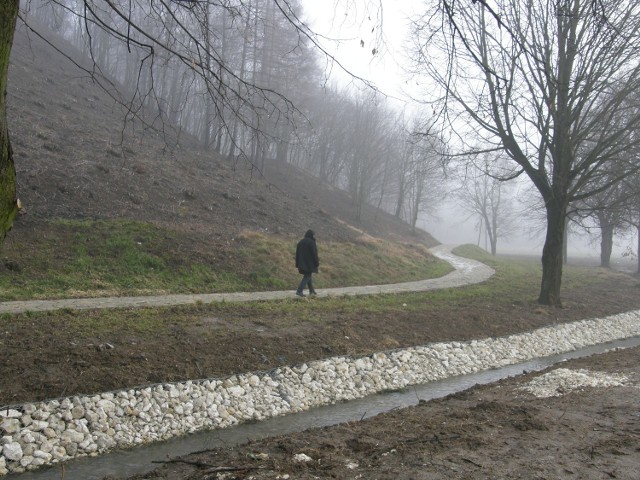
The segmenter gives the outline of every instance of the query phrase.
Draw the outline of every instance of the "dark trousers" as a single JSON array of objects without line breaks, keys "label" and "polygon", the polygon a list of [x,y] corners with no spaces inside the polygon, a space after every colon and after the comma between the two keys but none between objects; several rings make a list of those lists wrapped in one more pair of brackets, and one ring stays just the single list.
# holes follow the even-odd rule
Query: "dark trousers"
[{"label": "dark trousers", "polygon": [[302,293],[304,289],[308,286],[310,294],[314,292],[314,290],[312,282],[312,273],[305,273],[298,287],[297,291],[298,293]]}]

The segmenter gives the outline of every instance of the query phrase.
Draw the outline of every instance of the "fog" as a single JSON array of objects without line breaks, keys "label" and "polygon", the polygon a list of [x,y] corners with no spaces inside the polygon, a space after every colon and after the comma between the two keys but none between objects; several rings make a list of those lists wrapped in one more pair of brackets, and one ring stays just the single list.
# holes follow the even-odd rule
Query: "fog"
[{"label": "fog", "polygon": [[[167,111],[167,121],[179,124],[180,129],[193,134],[204,144],[215,147],[216,153],[230,158],[251,151],[251,166],[263,169],[270,159],[285,160],[340,189],[353,188],[349,193],[361,203],[384,198],[388,211],[400,211],[407,222],[415,222],[415,213],[428,207],[430,214],[418,219],[417,226],[429,232],[439,241],[449,244],[471,243],[489,249],[485,238],[479,234],[477,218],[454,204],[455,172],[450,186],[432,172],[433,163],[441,164],[442,143],[455,145],[456,137],[442,134],[432,143],[425,136],[421,145],[410,132],[431,130],[430,118],[411,123],[408,109],[398,112],[399,96],[409,103],[408,90],[420,90],[420,75],[408,81],[405,71],[409,17],[414,9],[422,11],[422,3],[415,0],[367,2],[363,9],[356,9],[352,2],[323,3],[305,0],[305,19],[317,34],[313,39],[331,56],[320,63],[310,61],[312,48],[304,52],[297,33],[285,28],[262,30],[263,36],[273,35],[278,41],[264,41],[251,47],[271,62],[247,62],[244,56],[246,37],[239,24],[230,29],[226,11],[222,9],[212,17],[212,25],[225,32],[226,61],[235,72],[230,78],[265,78],[274,84],[254,99],[255,105],[245,100],[255,94],[252,83],[233,82],[218,91],[237,92],[224,100],[225,105],[243,105],[236,110],[223,108],[214,125],[200,99],[202,93],[211,91],[211,85],[201,91],[196,90],[202,78],[194,78],[192,83],[182,80],[194,72],[190,65],[168,64],[164,70],[150,70],[147,74],[156,78],[150,90],[141,94],[159,98],[158,111]],[[498,239],[497,252],[540,256],[544,240],[544,228],[526,217],[539,199],[530,199],[522,192],[510,192],[510,208],[523,210],[508,237]],[[139,71],[137,56],[127,55],[131,45],[111,41],[108,36],[95,54],[123,58],[128,62],[115,62],[105,72],[125,83],[131,72]],[[287,96],[309,114],[292,135],[290,126],[275,120],[261,102],[271,102],[272,111],[293,113],[268,92],[280,84],[287,85]],[[569,255],[599,259],[599,238],[574,233],[569,236]],[[352,93],[330,88],[334,82],[345,88],[361,84],[353,75],[366,79],[392,98]],[[80,42],[86,33],[72,15],[62,15],[55,26],[71,40]],[[616,238],[613,256],[636,250],[637,243],[634,236]],[[42,7],[31,12],[44,22],[50,17]],[[258,25],[260,19],[270,17],[257,8],[251,24]],[[266,12],[275,15],[272,2],[256,2]],[[164,18],[150,23],[160,32],[164,31]],[[414,115],[420,109],[429,118],[431,111],[418,102]],[[440,205],[432,199],[446,194],[450,200]],[[264,138],[256,135],[251,121],[256,121]],[[186,50],[183,54],[185,59],[192,59],[194,52]],[[219,45],[211,40],[214,54]],[[282,138],[288,141],[272,142],[272,138]],[[275,61],[290,54],[288,61]],[[129,29],[123,23],[123,37]],[[441,194],[437,187],[450,189]],[[196,92],[185,87],[193,84]],[[256,71],[246,71],[249,64]]]},{"label": "fog", "polygon": [[[432,216],[422,216],[419,222],[419,227],[432,235],[439,241],[445,244],[457,245],[464,244],[473,244],[490,251],[490,247],[484,236],[479,237],[477,225],[477,218],[464,211],[459,207],[449,202],[444,202]],[[524,232],[527,225],[523,223],[520,228],[516,228],[515,233],[505,239],[498,239],[498,253],[508,254],[541,255],[544,240],[542,236],[532,238]],[[578,251],[582,254],[586,254],[588,250],[583,244]]]},{"label": "fog", "polygon": [[[476,217],[472,217],[458,206],[450,202],[444,202],[433,215],[421,215],[418,226],[432,235],[441,243],[450,245],[473,244],[489,251],[490,247],[487,240],[483,236],[479,237]],[[544,243],[544,231],[538,227],[533,229],[524,219],[507,238],[499,238],[497,246],[497,255],[524,255],[537,257],[541,256]],[[569,261],[574,260],[596,265],[600,263],[600,240],[596,231],[590,236],[583,232],[573,232],[569,234],[568,247],[568,253]],[[637,245],[637,237],[634,233],[624,236],[619,235],[614,238],[614,246],[612,256],[612,264],[623,265],[620,269],[635,271],[637,267],[637,257],[633,254],[629,255],[630,251],[634,253]],[[528,234],[529,231],[539,232],[536,234]]]},{"label": "fog", "polygon": [[[305,11],[317,31],[331,38],[341,38],[338,42],[324,44],[349,71],[374,83],[384,92],[395,99],[402,98],[407,99],[411,89],[416,88],[416,79],[409,80],[405,73],[407,40],[409,36],[408,18],[413,12],[423,10],[423,3],[412,0],[404,2],[382,1],[368,4],[370,10],[335,11],[318,2],[304,1]],[[446,202],[435,208],[432,215],[421,215],[416,225],[427,231],[440,241],[447,244],[476,244],[489,250],[488,242],[478,236],[477,220],[452,202]],[[506,238],[499,238],[497,248],[499,254],[517,254],[541,256],[545,232],[543,226],[533,225],[530,220],[524,218],[512,229],[513,233]],[[584,258],[599,262],[600,248],[598,232],[594,230],[591,235],[574,231],[568,237],[568,258]],[[636,260],[628,252],[635,252],[637,245],[636,234],[615,237],[612,259]],[[334,80],[353,84],[353,78],[336,68]],[[381,10],[376,10],[374,6],[380,6]]]}]

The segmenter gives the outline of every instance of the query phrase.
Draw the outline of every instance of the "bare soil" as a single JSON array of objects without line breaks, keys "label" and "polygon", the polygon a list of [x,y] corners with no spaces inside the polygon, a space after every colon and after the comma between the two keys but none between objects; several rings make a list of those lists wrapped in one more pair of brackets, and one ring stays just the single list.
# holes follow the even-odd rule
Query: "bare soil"
[{"label": "bare soil", "polygon": [[[363,231],[376,236],[433,245],[438,242],[423,231],[416,235],[395,218],[369,208],[356,222],[348,197],[339,191],[323,189],[294,169],[268,164],[264,177],[244,164],[213,158],[193,145],[168,145],[158,132],[138,124],[122,125],[122,108],[51,49],[19,32],[13,53],[8,98],[21,199],[26,207],[8,241],[25,241],[44,232],[48,218],[129,218],[148,221],[185,234],[184,248],[219,250],[220,262],[235,262],[228,240],[247,228],[294,236],[312,227],[331,240],[354,241]],[[564,309],[542,308],[533,302],[508,304],[477,301],[438,309],[429,308],[409,314],[400,308],[393,315],[370,312],[324,312],[320,298],[312,321],[297,322],[269,315],[249,316],[240,308],[212,311],[207,307],[167,310],[177,318],[167,334],[139,333],[125,325],[102,332],[69,333],[68,324],[101,315],[93,311],[60,315],[32,314],[0,319],[0,405],[116,389],[149,383],[222,376],[337,355],[356,355],[431,342],[505,335],[558,323],[640,309],[638,280],[623,274],[603,276],[601,281],[581,290],[564,290]],[[640,390],[626,387],[591,389],[541,401],[513,389],[530,377],[526,375],[364,421],[256,442],[241,447],[194,454],[137,479],[333,478],[428,479],[446,478],[636,478],[640,467]],[[571,362],[567,364],[598,371],[623,372],[639,382],[640,349],[632,349]],[[292,461],[296,453],[305,453],[314,460],[305,464]],[[218,466],[238,469],[218,473]],[[145,129],[145,137],[131,134]]]},{"label": "bare soil", "polygon": [[[137,329],[136,323],[145,321],[132,313],[129,321],[126,310],[117,312],[118,321],[111,322],[107,311],[65,311],[52,315],[34,312],[14,317],[0,318],[0,378],[12,380],[0,382],[0,406],[80,394],[91,394],[134,386],[199,378],[222,377],[248,371],[264,370],[338,355],[366,355],[374,352],[444,341],[456,341],[502,336],[560,323],[608,315],[640,308],[637,280],[624,274],[614,274],[587,288],[565,291],[563,309],[542,307],[534,302],[505,304],[480,300],[454,306],[434,308],[429,303],[428,295],[416,294],[416,300],[425,307],[409,313],[400,306],[392,313],[382,312],[323,309],[324,299],[309,299],[313,304],[312,315],[306,320],[300,320],[293,314],[256,313],[239,305],[219,306],[176,307],[164,310],[149,310],[147,315],[166,316],[165,325],[150,331]],[[84,328],[77,326],[83,323],[94,326],[104,322],[109,327]]]},{"label": "bare soil", "polygon": [[[239,447],[210,450],[171,460],[152,473],[130,477],[128,479],[286,479],[447,479],[637,479],[640,463],[640,347],[562,363],[562,368],[583,369],[627,375],[636,386],[579,389],[557,397],[537,398],[519,389],[539,373],[525,374],[485,386],[477,386],[463,392],[408,408],[379,415],[370,419],[252,442]],[[310,458],[307,462],[296,461],[295,456],[302,454]]]},{"label": "bare soil", "polygon": [[[568,393],[560,398],[538,399],[515,389],[536,374],[529,374],[362,421],[254,442],[237,447],[201,452],[171,460],[151,473],[129,477],[133,479],[199,480],[212,479],[307,479],[322,478],[428,479],[525,478],[635,479],[640,466],[640,347],[564,363],[562,367],[626,374],[635,386],[593,389]],[[640,308],[637,280],[621,274],[586,289],[565,292],[565,309],[547,309],[533,303],[507,305],[464,305],[408,314],[349,313],[328,315],[322,311],[322,299],[317,299],[313,322],[291,322],[269,315],[247,316],[235,308],[211,313],[206,306],[184,312],[184,322],[176,322],[166,334],[132,334],[126,327],[110,329],[107,335],[68,335],[65,323],[75,319],[34,314],[4,324],[0,351],[0,379],[11,379],[0,384],[0,404],[108,390],[149,383],[221,376],[276,367],[336,355],[354,355],[431,342],[505,335],[548,325]],[[313,460],[306,464],[294,461],[296,454],[305,454]],[[89,318],[97,312],[69,313],[73,317]]]}]

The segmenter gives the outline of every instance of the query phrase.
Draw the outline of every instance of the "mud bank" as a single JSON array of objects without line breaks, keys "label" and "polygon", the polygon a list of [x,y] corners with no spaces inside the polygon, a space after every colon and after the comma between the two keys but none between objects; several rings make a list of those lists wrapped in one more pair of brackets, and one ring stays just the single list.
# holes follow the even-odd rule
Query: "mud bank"
[{"label": "mud bank", "polygon": [[544,328],[521,334],[463,342],[448,342],[377,353],[362,357],[337,357],[261,372],[256,372],[219,379],[207,379],[168,384],[159,384],[89,396],[77,396],[35,403],[3,407],[0,411],[0,474],[30,470],[87,455],[95,456],[117,448],[127,448],[202,430],[225,428],[242,422],[255,421],[361,397],[387,390],[392,390],[521,362],[534,358],[563,353],[587,346],[640,335],[640,310],[602,318],[586,320]]}]

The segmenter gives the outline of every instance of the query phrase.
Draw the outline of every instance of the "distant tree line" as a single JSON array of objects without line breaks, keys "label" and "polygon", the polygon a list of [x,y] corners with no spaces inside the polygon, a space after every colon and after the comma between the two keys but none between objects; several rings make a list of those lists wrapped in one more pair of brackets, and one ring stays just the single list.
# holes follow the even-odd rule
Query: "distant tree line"
[{"label": "distant tree line", "polygon": [[208,2],[131,1],[118,8],[107,8],[103,2],[82,0],[29,0],[20,17],[33,29],[45,27],[68,41],[90,60],[89,72],[100,81],[117,83],[119,102],[127,106],[128,121],[143,121],[159,129],[172,127],[196,137],[204,148],[233,161],[242,160],[264,173],[275,163],[289,163],[304,169],[328,184],[346,190],[352,198],[354,219],[360,220],[366,204],[373,204],[394,214],[416,228],[420,212],[433,209],[442,194],[440,176],[443,142],[432,135],[427,138],[416,137],[413,132],[418,126],[413,119],[409,125],[399,112],[391,108],[381,93],[366,87],[342,88],[326,83],[322,53],[312,41],[312,33],[304,28],[302,8],[298,0],[283,2],[267,0]]}]

